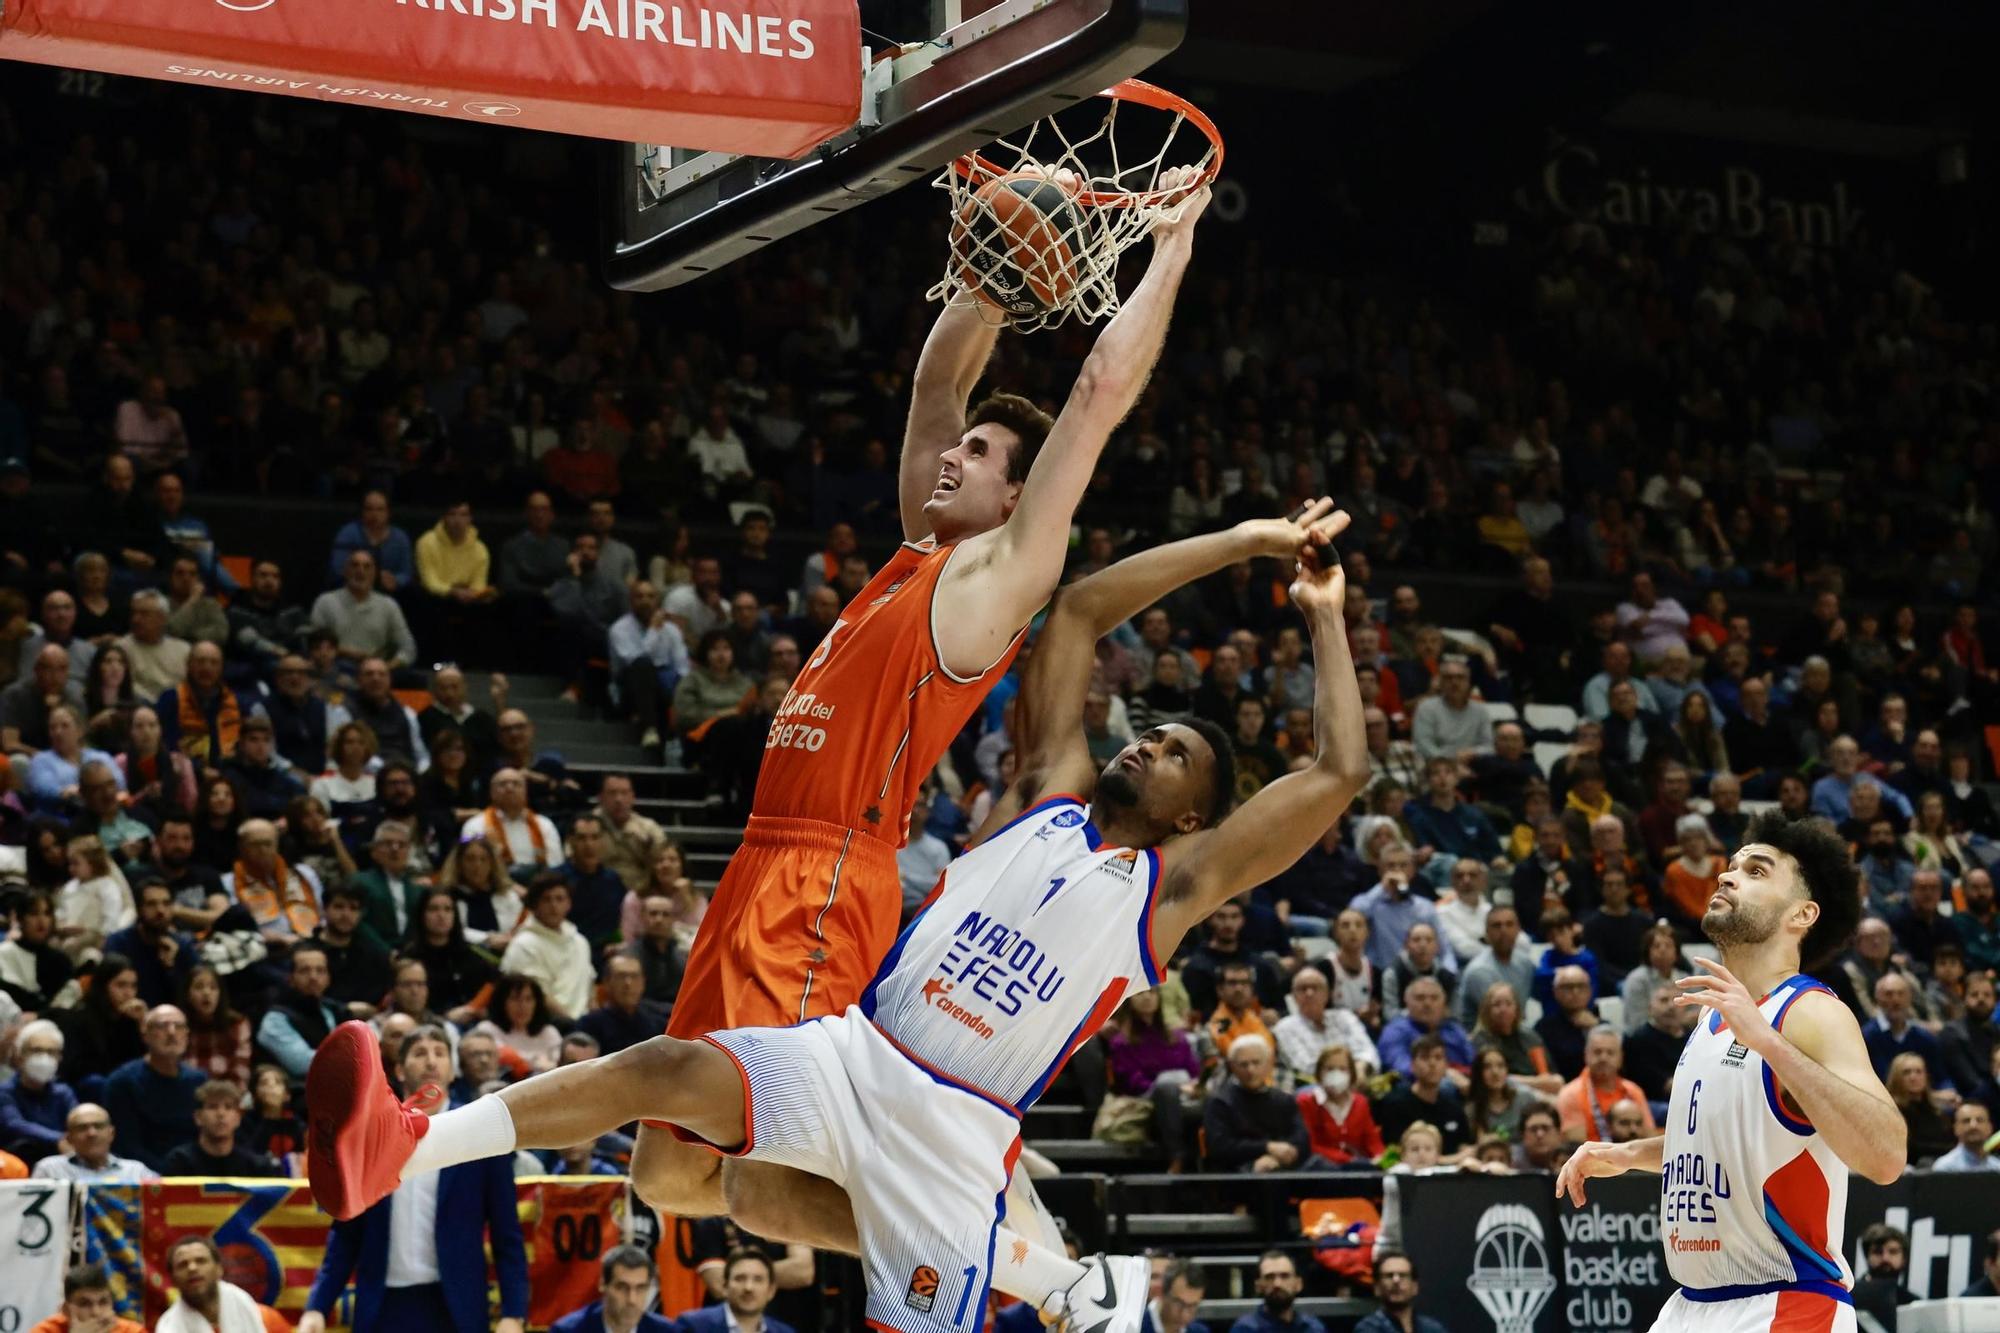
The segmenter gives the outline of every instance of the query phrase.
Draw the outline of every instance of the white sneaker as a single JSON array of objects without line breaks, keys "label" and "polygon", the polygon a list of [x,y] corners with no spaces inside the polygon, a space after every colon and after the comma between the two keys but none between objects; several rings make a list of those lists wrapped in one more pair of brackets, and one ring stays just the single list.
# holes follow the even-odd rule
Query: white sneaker
[{"label": "white sneaker", "polygon": [[1044,1305],[1042,1313],[1056,1317],[1059,1333],[1139,1333],[1150,1288],[1151,1263],[1143,1256],[1109,1256],[1098,1254],[1085,1261],[1087,1273],[1066,1291],[1053,1296]]}]

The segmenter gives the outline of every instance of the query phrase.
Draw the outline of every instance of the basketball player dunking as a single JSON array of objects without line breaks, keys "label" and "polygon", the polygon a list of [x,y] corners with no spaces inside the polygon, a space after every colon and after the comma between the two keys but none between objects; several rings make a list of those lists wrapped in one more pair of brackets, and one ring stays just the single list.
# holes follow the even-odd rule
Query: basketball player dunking
[{"label": "basketball player dunking", "polygon": [[[1220,904],[1293,864],[1370,776],[1360,698],[1345,637],[1343,575],[1318,563],[1317,546],[1345,528],[1345,514],[1315,525],[1327,501],[1294,520],[1265,520],[1126,560],[1060,595],[1023,681],[1023,777],[1006,798],[1016,813],[949,868],[852,1008],[800,1024],[717,1031],[696,1042],[663,1037],[613,1056],[552,1071],[433,1118],[398,1104],[375,1059],[352,1080],[352,1103],[335,1109],[344,1142],[324,1160],[350,1165],[345,1198],[362,1207],[408,1175],[515,1148],[583,1142],[638,1115],[663,1116],[717,1152],[785,1165],[848,1186],[868,1285],[868,1326],[884,1333],[963,1333],[983,1326],[988,1282],[1019,1292],[1078,1333],[1137,1333],[1149,1287],[1144,1258],[1080,1264],[1008,1240],[998,1223],[1024,1111],[1130,990],[1152,987],[1187,932]],[[1180,582],[1246,557],[1281,550],[1301,560],[1291,596],[1306,616],[1315,655],[1315,760],[1271,783],[1225,819],[1233,787],[1227,737],[1210,724],[1164,723],[1129,744],[1099,773],[1080,725],[1097,635]],[[368,1028],[352,1022],[337,1030],[372,1057]]]},{"label": "basketball player dunking", "polygon": [[1682,979],[1677,1004],[1703,1007],[1674,1075],[1664,1136],[1615,1145],[1594,1141],[1580,1146],[1558,1177],[1556,1192],[1582,1206],[1586,1179],[1638,1170],[1662,1173],[1661,1226],[1670,1274],[1680,1286],[1653,1326],[1654,1333],[1819,1333],[1856,1328],[1842,1234],[1849,1170],[1886,1184],[1904,1171],[1906,1126],[1871,1064],[1856,1017],[1829,990],[1799,972],[1841,946],[1856,926],[1860,906],[1849,848],[1830,826],[1816,820],[1790,822],[1775,812],[1757,819],[1721,877],[1701,926],[1721,952],[1721,961],[1695,960],[1706,974]]},{"label": "basketball player dunking", "polygon": [[[1055,590],[1065,561],[1071,519],[1112,430],[1133,406],[1157,359],[1208,191],[1204,189],[1153,231],[1153,253],[1144,278],[1100,336],[1054,423],[1024,399],[999,394],[965,414],[998,330],[976,307],[947,307],[928,338],[915,374],[898,490],[907,541],[848,606],[802,668],[773,725],[742,847],[731,860],[697,935],[669,1027],[670,1036],[692,1038],[727,1028],[784,1025],[842,1012],[857,1001],[895,938],[902,905],[896,859],[922,781],[1010,663],[1026,624]],[[719,1161],[664,1124],[643,1125],[631,1169],[636,1188],[653,1207],[684,1216],[730,1215],[756,1234],[835,1250],[853,1245],[848,1200],[830,1183],[766,1161]],[[373,1065],[352,1034],[319,1053],[308,1090],[310,1113],[345,1103]],[[323,1207],[346,1217],[358,1161],[334,1161],[334,1134],[314,1134],[312,1174]],[[631,1079],[638,1099],[673,1075],[639,1060],[602,1076]],[[1193,179],[1192,169],[1176,169],[1163,180]]]}]

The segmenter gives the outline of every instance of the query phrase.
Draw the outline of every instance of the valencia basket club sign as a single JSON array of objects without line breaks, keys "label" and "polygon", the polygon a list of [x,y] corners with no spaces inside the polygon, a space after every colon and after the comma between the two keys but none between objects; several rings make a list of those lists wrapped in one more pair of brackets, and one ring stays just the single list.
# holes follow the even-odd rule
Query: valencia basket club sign
[{"label": "valencia basket club sign", "polygon": [[862,39],[856,0],[8,0],[0,9],[0,57],[103,72],[500,122],[567,134],[786,158],[798,156],[858,120]]}]

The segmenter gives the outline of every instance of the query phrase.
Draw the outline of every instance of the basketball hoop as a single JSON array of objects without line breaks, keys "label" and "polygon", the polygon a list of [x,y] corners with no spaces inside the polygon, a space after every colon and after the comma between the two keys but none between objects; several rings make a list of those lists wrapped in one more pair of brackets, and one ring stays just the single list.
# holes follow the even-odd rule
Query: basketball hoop
[{"label": "basketball hoop", "polygon": [[[1067,112],[1034,122],[1022,131],[954,160],[935,182],[952,200],[951,252],[944,276],[927,294],[950,305],[977,305],[1026,332],[1057,326],[1071,316],[1091,324],[1119,309],[1116,274],[1119,257],[1163,221],[1177,220],[1182,203],[1214,180],[1223,162],[1223,142],[1214,122],[1184,98],[1138,79],[1127,79],[1098,95],[1106,105],[1102,118],[1080,125]],[[1186,166],[1199,172],[1194,183],[1162,184],[1168,169]]]}]

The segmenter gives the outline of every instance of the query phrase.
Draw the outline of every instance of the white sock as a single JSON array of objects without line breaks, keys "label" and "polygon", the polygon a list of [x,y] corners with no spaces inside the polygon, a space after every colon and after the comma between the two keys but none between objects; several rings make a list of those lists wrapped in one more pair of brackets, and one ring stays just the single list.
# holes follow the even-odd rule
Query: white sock
[{"label": "white sock", "polygon": [[461,1107],[447,1110],[432,1117],[428,1131],[418,1142],[411,1158],[401,1171],[401,1179],[471,1161],[513,1153],[517,1144],[515,1125],[506,1103],[497,1095],[484,1095]]},{"label": "white sock", "polygon": [[1052,1251],[1003,1226],[997,1231],[992,1286],[1005,1294],[1027,1302],[1038,1310],[1046,1310],[1049,1298],[1069,1290],[1088,1270],[1059,1251]]}]

